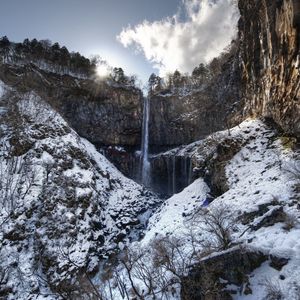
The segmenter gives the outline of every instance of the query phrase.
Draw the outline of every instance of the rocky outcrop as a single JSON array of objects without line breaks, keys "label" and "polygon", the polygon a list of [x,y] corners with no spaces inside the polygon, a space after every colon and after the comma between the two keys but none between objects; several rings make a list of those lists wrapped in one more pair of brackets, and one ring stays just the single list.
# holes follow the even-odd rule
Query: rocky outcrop
[{"label": "rocky outcrop", "polygon": [[82,79],[67,75],[62,75],[44,71],[31,64],[22,66],[7,64],[0,64],[0,78],[4,83],[17,89],[21,92],[25,92],[34,91],[42,97],[56,109],[80,135],[97,145],[114,145],[135,146],[140,145],[142,121],[142,96],[141,91],[133,87],[129,87],[120,85],[111,85],[104,81],[89,79]]},{"label": "rocky outcrop", "polygon": [[211,133],[225,128],[234,126],[248,116],[271,118],[288,133],[299,136],[300,132],[300,107],[299,103],[300,95],[299,57],[300,21],[300,5],[298,1],[292,0],[277,0],[252,1],[240,0],[239,5],[241,16],[239,23],[238,54],[230,58],[223,67],[221,74],[210,83],[186,93],[163,92],[151,96],[150,143],[154,151],[160,147],[168,148],[198,140]]},{"label": "rocky outcrop", "polygon": [[212,199],[224,193],[228,190],[225,168],[226,165],[248,140],[231,135],[229,131],[224,131],[211,135],[204,139],[186,146],[182,146],[156,155],[151,156],[150,160],[151,166],[151,187],[157,192],[165,196],[170,196],[181,191],[190,184],[197,178],[203,177],[211,192]]},{"label": "rocky outcrop", "polygon": [[299,60],[300,22],[300,3],[296,0],[264,0],[260,1],[252,0],[240,0],[239,5],[241,16],[239,23],[239,33],[243,86],[243,90],[245,105],[245,114],[253,116],[263,116],[270,117],[288,133],[298,136],[300,136],[300,85]]},{"label": "rocky outcrop", "polygon": [[251,293],[249,285],[249,280],[248,275],[255,269],[259,267],[262,263],[268,259],[268,256],[261,252],[250,249],[234,248],[219,254],[217,254],[202,260],[198,265],[194,266],[187,277],[183,281],[181,292],[181,300],[228,300],[232,299],[231,294],[234,291],[226,290],[226,286],[231,284],[242,287],[242,292]]}]

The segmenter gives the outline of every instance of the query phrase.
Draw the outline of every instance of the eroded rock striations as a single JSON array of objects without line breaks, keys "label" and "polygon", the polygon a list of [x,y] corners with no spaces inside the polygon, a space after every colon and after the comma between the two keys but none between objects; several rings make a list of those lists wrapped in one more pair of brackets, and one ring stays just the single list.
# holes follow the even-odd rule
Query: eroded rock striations
[{"label": "eroded rock striations", "polygon": [[296,0],[264,0],[260,1],[250,0],[240,0],[239,5],[241,16],[239,23],[239,35],[243,85],[243,93],[245,104],[245,113],[252,116],[263,116],[270,117],[288,133],[295,135],[299,137],[300,133],[300,83],[299,62],[300,20],[300,3]]},{"label": "eroded rock striations", "polygon": [[240,72],[237,53],[233,53],[222,67],[221,73],[208,82],[198,87],[188,91],[184,90],[166,91],[152,95],[150,101],[151,105],[150,112],[150,147],[154,152],[161,149],[169,149],[183,144],[187,144],[200,139],[216,131],[224,129],[233,124],[236,125],[240,119],[235,117],[239,111],[239,100],[241,99],[240,88]]}]

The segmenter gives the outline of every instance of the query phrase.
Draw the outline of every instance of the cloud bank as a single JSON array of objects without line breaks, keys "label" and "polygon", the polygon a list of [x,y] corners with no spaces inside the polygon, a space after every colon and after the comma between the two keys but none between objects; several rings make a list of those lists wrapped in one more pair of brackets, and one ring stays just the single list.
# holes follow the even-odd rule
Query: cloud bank
[{"label": "cloud bank", "polygon": [[177,69],[183,72],[190,72],[201,62],[207,63],[213,58],[219,55],[222,51],[230,42],[236,33],[236,26],[239,14],[237,7],[233,4],[233,0],[183,0],[182,6],[176,15],[159,21],[149,22],[146,20],[134,27],[130,26],[122,30],[117,38],[126,48],[132,48],[136,51],[143,53],[146,59],[152,63],[154,68],[158,69],[161,76],[169,72],[173,72]]}]

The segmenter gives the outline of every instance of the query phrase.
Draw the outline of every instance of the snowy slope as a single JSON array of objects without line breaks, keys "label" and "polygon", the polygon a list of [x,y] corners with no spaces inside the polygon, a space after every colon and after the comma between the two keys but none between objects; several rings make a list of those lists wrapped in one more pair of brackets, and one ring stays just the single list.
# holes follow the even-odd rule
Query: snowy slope
[{"label": "snowy slope", "polygon": [[[123,248],[123,244],[138,238],[145,225],[145,218],[160,201],[143,187],[126,178],[110,163],[86,140],[79,137],[58,114],[40,98],[33,93],[21,94],[1,84],[1,106],[3,112],[0,116],[2,129],[0,149],[1,208],[0,221],[0,254],[2,258],[0,265],[1,282],[0,291],[8,299],[32,299],[33,295],[38,299],[44,299],[51,294],[47,299],[55,299],[59,296],[60,290],[67,289],[69,283],[75,285],[85,274],[81,270],[96,271],[100,259]],[[52,292],[48,291],[51,285]]]},{"label": "snowy slope", "polygon": [[[280,287],[285,299],[296,299],[299,294],[300,262],[300,241],[299,176],[295,176],[295,167],[299,166],[299,155],[291,149],[284,139],[277,136],[275,132],[259,120],[247,120],[238,126],[230,130],[214,134],[213,140],[220,143],[227,139],[238,140],[241,146],[237,153],[225,163],[225,172],[227,180],[228,190],[214,199],[206,208],[210,211],[217,211],[225,207],[230,211],[230,217],[235,219],[234,229],[232,233],[233,243],[245,247],[250,247],[267,255],[271,255],[289,260],[287,264],[279,271],[269,266],[269,261],[263,264],[251,274],[249,281],[251,286],[252,294],[244,295],[239,287],[227,286],[238,292],[233,299],[263,299],[268,291],[266,282],[271,282]],[[204,202],[209,192],[209,188],[200,177],[182,192],[173,196],[165,201],[161,209],[150,218],[148,228],[144,238],[140,243],[140,247],[147,249],[155,240],[164,236],[173,237],[186,241],[191,229],[205,241],[210,242],[213,237],[201,225],[190,222],[192,214],[202,206],[206,206]],[[193,152],[193,158],[202,163],[209,157],[216,157],[211,155],[216,150],[216,144],[207,142],[213,138],[209,137],[205,140],[191,145],[186,148],[189,153]],[[190,242],[182,242],[182,253],[189,253],[191,246]],[[201,251],[201,245],[197,251]],[[179,150],[184,153],[184,149]]]}]

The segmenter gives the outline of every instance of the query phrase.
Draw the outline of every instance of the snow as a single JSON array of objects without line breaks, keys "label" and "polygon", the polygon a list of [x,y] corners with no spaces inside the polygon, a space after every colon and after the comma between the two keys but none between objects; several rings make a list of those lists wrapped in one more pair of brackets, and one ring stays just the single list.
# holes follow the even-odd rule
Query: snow
[{"label": "snow", "polygon": [[[266,293],[266,288],[262,283],[264,279],[273,282],[279,281],[279,274],[284,274],[286,279],[280,282],[285,299],[296,299],[295,289],[300,277],[300,227],[299,223],[300,213],[295,207],[295,200],[297,196],[294,191],[297,181],[283,166],[297,163],[297,157],[291,149],[286,149],[281,145],[280,138],[261,121],[254,119],[248,119],[238,126],[230,130],[230,136],[228,131],[220,132],[213,135],[221,142],[225,138],[238,139],[242,141],[242,148],[226,165],[225,171],[228,182],[228,191],[218,197],[209,205],[208,209],[213,210],[223,206],[230,208],[231,213],[236,217],[252,212],[258,211],[263,204],[267,207],[267,212],[261,216],[255,217],[250,226],[255,226],[263,219],[271,215],[273,211],[281,207],[286,214],[296,218],[296,222],[293,228],[286,230],[283,223],[277,223],[272,226],[262,227],[256,230],[247,230],[249,224],[244,225],[237,222],[233,237],[236,242],[248,245],[269,255],[275,255],[289,259],[289,263],[279,272],[270,267],[267,262],[253,272],[250,277],[251,288],[254,294],[246,296],[238,293],[233,299],[237,300],[263,299]],[[182,192],[167,199],[159,211],[150,218],[148,229],[144,238],[141,242],[141,246],[147,248],[151,241],[160,236],[172,236],[182,238],[191,225],[189,219],[195,208],[200,207],[209,193],[209,188],[200,177]],[[169,154],[190,153],[200,161],[209,153],[214,153],[214,147],[206,147],[209,143],[203,141],[185,147],[185,148],[169,151]],[[202,233],[202,237],[210,239],[210,237]]]},{"label": "snow", "polygon": [[158,212],[157,212],[149,219],[148,230],[142,242],[144,244],[148,243],[159,234],[160,235],[169,235],[174,233],[178,234],[182,234],[186,229],[184,223],[188,216],[191,216],[197,207],[201,207],[205,201],[209,192],[209,188],[202,178],[200,178],[192,183],[191,185],[184,189],[181,193],[173,195],[172,197],[166,200]]},{"label": "snow", "polygon": [[[148,217],[160,200],[154,195],[141,186],[124,176],[102,155],[95,148],[92,144],[78,136],[75,131],[71,129],[61,116],[53,111],[49,105],[34,93],[28,93],[23,95],[17,94],[19,98],[16,102],[20,115],[20,124],[22,124],[22,135],[17,137],[21,142],[23,138],[31,142],[30,148],[18,158],[18,164],[22,164],[26,161],[30,162],[24,178],[34,175],[34,180],[25,196],[18,200],[18,205],[14,212],[16,218],[10,218],[9,212],[2,211],[0,218],[1,229],[0,241],[6,241],[0,249],[0,255],[4,258],[1,262],[0,269],[10,266],[17,260],[19,268],[12,268],[7,284],[13,287],[17,293],[7,299],[28,299],[28,295],[34,293],[34,286],[39,286],[45,294],[50,294],[46,282],[42,281],[44,269],[40,266],[39,277],[35,276],[36,270],[37,248],[42,256],[48,256],[54,264],[51,268],[51,280],[55,282],[72,277],[72,272],[76,272],[77,266],[85,266],[91,271],[99,264],[99,256],[106,256],[120,248],[121,249],[133,239],[137,239]],[[6,123],[7,130],[1,142],[0,155],[4,155],[9,142],[9,135],[16,133],[14,124]],[[21,186],[25,190],[27,185],[18,179],[21,175],[17,172],[12,174],[13,186]],[[20,233],[24,238],[13,244],[6,236],[19,232],[18,228],[23,228]],[[0,169],[6,173],[7,160],[5,156],[1,156]],[[121,234],[125,234],[122,242],[115,239]],[[20,279],[20,269],[27,280]],[[57,299],[54,294],[46,299]]]},{"label": "snow", "polygon": [[[12,125],[1,122],[1,127],[4,133],[1,141],[0,174],[11,174],[10,182],[13,191],[18,191],[15,213],[15,218],[10,217],[9,208],[2,203],[0,218],[1,229],[0,236],[2,261],[0,267],[5,268],[17,264],[19,268],[12,268],[7,283],[14,287],[18,293],[8,299],[28,299],[35,286],[39,285],[42,293],[49,294],[48,284],[41,284],[34,272],[43,277],[42,264],[36,271],[34,263],[37,259],[36,249],[42,249],[40,254],[47,255],[57,264],[52,267],[52,281],[69,278],[76,267],[63,256],[64,251],[77,266],[87,266],[91,271],[99,262],[99,252],[102,257],[107,257],[118,249],[122,251],[128,246],[147,250],[155,239],[166,236],[182,239],[182,252],[188,254],[191,250],[188,242],[188,232],[193,229],[202,238],[208,240],[213,238],[200,226],[194,228],[191,218],[197,209],[206,206],[208,198],[211,198],[209,187],[203,178],[198,178],[181,192],[164,201],[161,205],[161,200],[141,186],[121,174],[91,143],[77,135],[59,114],[55,113],[49,105],[34,93],[27,93],[16,103],[24,123],[23,134],[31,144],[30,149],[17,158],[12,169],[6,156],[10,138],[13,133]],[[282,289],[285,299],[292,300],[297,299],[300,274],[300,215],[298,206],[299,198],[297,191],[298,180],[288,169],[299,161],[298,154],[281,144],[281,139],[261,121],[256,119],[249,119],[233,129],[216,133],[203,140],[163,153],[170,156],[178,155],[190,157],[200,165],[210,157],[215,158],[218,144],[227,139],[238,141],[241,146],[235,155],[226,162],[225,168],[228,190],[217,197],[205,208],[213,212],[225,206],[237,220],[232,235],[235,243],[259,250],[265,254],[288,259],[288,263],[279,271],[271,267],[268,260],[250,274],[249,279],[252,295],[241,294],[240,287],[229,286],[239,292],[232,297],[236,300],[250,300],[263,299],[266,294],[266,281],[272,282]],[[290,228],[287,228],[286,220],[280,220],[269,226],[260,226],[261,222],[282,208],[283,215],[292,220]],[[22,235],[16,244],[5,237],[15,232]],[[1,121],[8,109],[1,100],[0,111]],[[4,96],[6,87],[0,80],[0,98]],[[250,213],[254,216],[243,224],[240,218]],[[143,239],[139,242],[139,233],[147,225]],[[21,172],[21,166],[27,162],[26,174]],[[56,299],[40,295],[35,299]],[[183,114],[183,118],[191,118],[190,114]],[[155,206],[161,206],[153,214]],[[33,184],[28,181],[29,173]],[[126,236],[120,242],[119,236]],[[116,292],[114,299],[120,299]],[[219,252],[210,255],[220,255]],[[179,299],[174,296],[169,299]],[[136,229],[133,224],[138,224]]]}]

